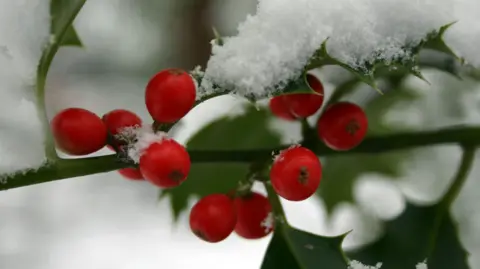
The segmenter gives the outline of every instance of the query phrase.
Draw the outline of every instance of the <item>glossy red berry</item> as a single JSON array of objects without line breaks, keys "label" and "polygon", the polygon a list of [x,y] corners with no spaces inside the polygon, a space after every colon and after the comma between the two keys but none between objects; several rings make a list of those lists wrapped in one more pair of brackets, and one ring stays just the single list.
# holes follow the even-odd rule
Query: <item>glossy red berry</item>
[{"label": "glossy red berry", "polygon": [[126,168],[118,170],[119,174],[120,174],[124,177],[131,180],[142,180],[144,179],[142,174],[139,169],[133,168]]},{"label": "glossy red berry", "polygon": [[150,114],[155,121],[162,123],[172,123],[184,117],[192,108],[195,102],[196,96],[196,86],[192,77],[185,71],[178,69],[166,69],[153,76],[146,87],[145,99],[147,108]]},{"label": "glossy red berry", "polygon": [[[117,109],[111,111],[103,116],[102,119],[105,124],[110,135],[114,136],[118,134],[124,128],[129,127],[142,126],[142,120],[134,113],[130,111],[123,109]],[[120,145],[124,144],[124,141],[116,141],[116,143]],[[109,145],[108,147],[113,150],[113,148]]]},{"label": "glossy red berry", "polygon": [[292,121],[296,119],[296,118],[290,111],[284,100],[285,95],[282,95],[274,97],[269,101],[269,106],[272,113],[274,115],[279,118],[289,121]]},{"label": "glossy red berry", "polygon": [[302,147],[292,147],[281,152],[276,158],[271,167],[270,176],[272,186],[279,196],[291,201],[300,201],[308,198],[315,193],[320,183],[322,172],[322,167],[318,157],[313,152],[306,148]]},{"label": "glossy red berry", "polygon": [[324,98],[324,89],[322,83],[314,76],[310,74],[306,74],[306,81],[311,89],[319,94],[300,93],[279,95],[271,99],[269,104],[271,112],[278,117],[287,120],[294,120],[300,118],[306,118],[311,116],[317,112],[323,104]]},{"label": "glossy red berry", "polygon": [[367,117],[362,108],[355,104],[347,102],[339,102],[327,108],[319,119],[317,125],[319,138],[329,147],[335,150],[343,151],[345,150],[349,150],[359,145],[366,135],[368,128],[368,122]]},{"label": "glossy red berry", "polygon": [[318,111],[322,105],[324,100],[324,89],[322,84],[314,75],[307,74],[306,77],[307,82],[311,89],[319,94],[310,94],[306,93],[300,94],[292,94],[284,95],[284,101],[287,107],[289,107],[290,113],[297,118],[303,118],[310,117]]},{"label": "glossy red berry", "polygon": [[227,238],[234,230],[236,223],[236,214],[233,202],[227,195],[221,194],[212,194],[202,198],[195,204],[191,210],[189,220],[190,228],[195,235],[205,241],[213,243],[219,242]]},{"label": "glossy red berry", "polygon": [[189,155],[184,147],[173,139],[165,139],[158,142],[152,143],[145,151],[140,158],[139,164],[140,170],[146,180],[161,188],[169,188],[177,186],[186,180],[190,170],[191,164]]},{"label": "glossy red berry", "polygon": [[105,146],[107,138],[107,129],[102,120],[95,114],[85,109],[79,108],[68,108],[57,114],[51,121],[51,129],[57,145],[61,150],[68,154],[75,155],[84,155],[93,153],[99,150]]},{"label": "glossy red berry", "polygon": [[264,195],[254,192],[248,194],[248,195],[236,198],[234,202],[237,215],[237,223],[235,227],[235,232],[240,236],[247,239],[256,239],[264,237],[270,233],[273,229],[273,227],[268,227],[268,223],[266,223],[267,218],[271,212],[271,206],[269,200]]}]

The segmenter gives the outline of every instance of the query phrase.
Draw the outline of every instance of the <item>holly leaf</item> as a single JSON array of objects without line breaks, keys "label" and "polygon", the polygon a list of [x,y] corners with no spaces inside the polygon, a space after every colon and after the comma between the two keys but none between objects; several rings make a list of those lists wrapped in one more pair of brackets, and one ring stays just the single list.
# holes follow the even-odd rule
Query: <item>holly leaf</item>
[{"label": "holly leaf", "polygon": [[[408,157],[411,151],[406,150],[379,154],[359,154],[337,155],[326,157],[324,163],[322,174],[322,182],[317,193],[323,200],[325,204],[327,212],[331,213],[336,205],[342,202],[353,202],[353,186],[357,178],[364,174],[373,172],[392,177],[397,177],[401,175],[401,169],[400,165],[404,159]],[[387,95],[377,97],[366,106],[365,111],[369,120],[369,135],[381,135],[390,134],[401,130],[405,132],[405,128],[388,126],[383,120],[384,113],[393,105],[398,102],[413,100],[417,96],[409,91],[402,89],[398,89],[389,92]]]},{"label": "holly leaf", "polygon": [[428,268],[441,269],[468,269],[469,266],[467,262],[468,254],[459,239],[456,225],[449,211],[438,221],[438,215],[444,208],[439,204],[431,206],[416,206],[408,202],[405,211],[396,219],[385,223],[384,233],[379,240],[354,251],[347,253],[350,258],[361,261],[366,264],[374,264],[378,262],[382,262],[382,269],[396,269],[415,268],[416,264],[427,259]]},{"label": "holly leaf", "polygon": [[50,35],[50,41],[44,50],[38,66],[37,79],[44,82],[54,57],[60,46],[64,45],[67,46],[83,46],[75,30],[72,25],[73,22],[78,13],[83,6],[86,0],[51,0],[50,5],[51,24]]},{"label": "holly leaf", "polygon": [[[245,114],[234,118],[230,117],[225,117],[211,123],[204,128],[191,138],[187,145],[187,149],[192,150],[240,150],[276,147],[280,145],[280,140],[279,136],[268,129],[268,122],[271,116],[269,112],[263,109],[258,110],[252,105],[248,105]],[[249,164],[245,163],[193,163],[191,169],[188,179],[179,186],[173,189],[160,190],[160,199],[169,198],[171,203],[173,216],[176,221],[181,213],[187,209],[189,199],[196,197],[202,197],[214,193],[225,193],[235,188],[240,180],[244,179],[249,171]]]},{"label": "holly leaf", "polygon": [[63,46],[82,46],[80,39],[73,26],[72,25],[74,19],[87,0],[51,0],[50,10],[51,16],[51,35],[55,38],[57,42]]},{"label": "holly leaf", "polygon": [[269,244],[260,269],[276,269],[280,268],[297,269],[316,269],[320,268],[337,269],[347,269],[347,262],[341,248],[342,241],[346,235],[342,235],[335,237],[326,237],[317,235],[296,229],[286,224],[276,224],[275,232]]},{"label": "holly leaf", "polygon": [[[323,42],[320,48],[316,51],[305,69],[308,70],[328,65],[336,65],[350,72],[363,82],[369,85],[380,93],[383,93],[378,87],[375,79],[391,72],[402,72],[413,75],[427,82],[421,72],[421,64],[419,61],[419,55],[422,50],[433,50],[453,57],[463,64],[464,60],[456,56],[454,52],[448,46],[443,39],[445,33],[454,23],[441,26],[439,30],[435,30],[427,34],[424,40],[417,44],[405,44],[402,49],[403,53],[399,56],[392,59],[385,59],[383,50],[378,50],[373,53],[373,60],[368,62],[360,62],[354,65],[350,65],[339,60],[329,54],[327,50],[327,44],[328,38]],[[441,65],[436,68],[444,67]],[[362,65],[362,68],[357,67]]]}]

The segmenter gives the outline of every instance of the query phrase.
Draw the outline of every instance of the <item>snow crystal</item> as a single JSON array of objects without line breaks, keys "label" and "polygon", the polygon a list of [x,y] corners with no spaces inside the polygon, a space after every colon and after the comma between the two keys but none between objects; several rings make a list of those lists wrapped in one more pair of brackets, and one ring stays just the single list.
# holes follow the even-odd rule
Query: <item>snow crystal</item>
[{"label": "snow crystal", "polygon": [[262,226],[265,230],[265,234],[266,233],[270,232],[273,228],[274,222],[275,221],[274,216],[272,212],[270,212],[267,216],[261,223],[261,228]]},{"label": "snow crystal", "polygon": [[116,137],[129,143],[128,150],[128,157],[134,162],[138,164],[141,156],[146,149],[153,143],[159,142],[167,138],[167,133],[163,132],[154,132],[151,125],[144,125],[140,127],[127,127],[122,130]]},{"label": "snow crystal", "polygon": [[426,262],[426,261],[419,263],[416,265],[416,269],[428,269]]},{"label": "snow crystal", "polygon": [[377,263],[376,266],[371,266],[365,265],[358,261],[352,260],[348,266],[348,269],[380,269],[382,265],[382,263]]},{"label": "snow crystal", "polygon": [[9,174],[14,172],[31,168],[34,169],[40,167],[46,160],[43,148],[44,135],[35,104],[35,86],[36,70],[44,45],[48,42],[50,25],[49,14],[49,1],[37,0],[17,0],[15,1],[0,1],[0,106],[2,110],[0,114],[0,174]]},{"label": "snow crystal", "polygon": [[479,4],[477,0],[419,0],[415,1],[383,0],[339,0],[335,1],[319,0],[259,0],[256,14],[247,18],[238,28],[238,35],[224,38],[224,46],[212,45],[212,54],[205,71],[205,76],[199,89],[198,99],[215,91],[213,85],[232,90],[233,93],[245,96],[261,97],[273,93],[277,86],[282,86],[299,76],[313,54],[328,37],[327,50],[331,55],[356,68],[361,69],[375,58],[379,57],[389,61],[402,57],[412,57],[401,47],[418,44],[428,33],[454,21],[459,21],[448,32],[447,41],[451,42],[452,48],[460,55],[465,57],[472,63],[480,67],[480,56],[476,51],[476,44],[480,43],[480,24],[476,16]]}]

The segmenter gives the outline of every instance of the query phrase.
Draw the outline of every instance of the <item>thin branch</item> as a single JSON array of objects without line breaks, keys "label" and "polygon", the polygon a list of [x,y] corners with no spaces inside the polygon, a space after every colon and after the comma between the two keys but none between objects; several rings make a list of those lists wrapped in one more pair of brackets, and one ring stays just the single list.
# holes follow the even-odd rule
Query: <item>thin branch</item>
[{"label": "thin branch", "polygon": [[[376,154],[398,150],[403,150],[445,144],[453,144],[468,145],[473,148],[480,145],[480,127],[453,127],[430,131],[398,133],[398,134],[370,137],[366,139],[357,147],[349,151],[335,151],[328,148],[320,142],[313,145],[311,149],[320,156],[329,156],[351,154]],[[2,180],[0,178],[0,190],[4,190],[73,177],[82,176],[105,172],[114,171],[129,165],[119,162],[115,155],[110,155],[101,157],[66,160],[61,160],[57,163],[52,164],[39,170],[22,173],[18,173],[12,176],[2,184]],[[263,156],[270,157],[272,153],[285,148],[285,146],[277,148],[250,150],[190,150],[189,154],[192,163],[251,163]]]}]

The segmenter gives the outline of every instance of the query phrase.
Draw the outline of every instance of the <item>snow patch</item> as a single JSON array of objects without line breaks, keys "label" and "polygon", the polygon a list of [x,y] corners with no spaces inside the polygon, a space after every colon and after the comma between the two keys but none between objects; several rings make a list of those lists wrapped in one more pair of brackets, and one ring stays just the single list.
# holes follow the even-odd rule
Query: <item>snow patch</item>
[{"label": "snow patch", "polygon": [[36,70],[44,45],[48,43],[50,25],[49,6],[49,1],[37,0],[20,0],[16,1],[0,1],[0,106],[2,110],[0,114],[0,174],[4,174],[2,182],[9,178],[4,175],[30,169],[37,169],[45,163],[46,159],[43,146],[44,136],[41,123],[37,113],[35,89]]},{"label": "snow patch", "polygon": [[348,269],[380,269],[382,265],[382,263],[378,262],[375,266],[371,266],[365,265],[358,261],[352,260],[348,266]]}]

